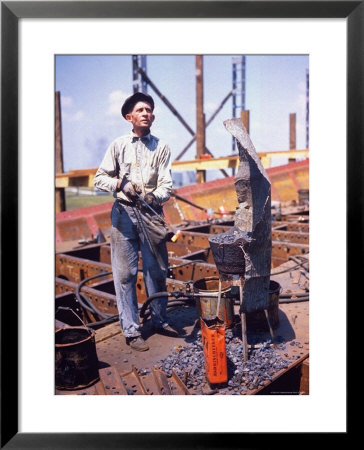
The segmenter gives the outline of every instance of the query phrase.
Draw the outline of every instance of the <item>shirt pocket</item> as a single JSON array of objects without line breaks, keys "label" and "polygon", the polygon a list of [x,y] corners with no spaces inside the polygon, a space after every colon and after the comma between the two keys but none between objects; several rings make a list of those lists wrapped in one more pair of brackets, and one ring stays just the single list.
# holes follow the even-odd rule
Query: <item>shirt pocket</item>
[{"label": "shirt pocket", "polygon": [[124,176],[125,175],[130,175],[131,169],[131,163],[120,163],[119,161],[119,177],[121,180]]},{"label": "shirt pocket", "polygon": [[151,188],[153,188],[157,186],[158,178],[158,166],[150,166],[147,171],[148,175],[146,183],[146,187]]}]

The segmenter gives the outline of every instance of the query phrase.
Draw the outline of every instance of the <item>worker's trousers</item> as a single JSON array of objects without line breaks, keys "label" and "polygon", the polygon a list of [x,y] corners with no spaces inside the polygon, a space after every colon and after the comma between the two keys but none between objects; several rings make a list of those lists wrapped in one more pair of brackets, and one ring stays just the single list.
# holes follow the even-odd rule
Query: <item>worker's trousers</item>
[{"label": "worker's trousers", "polygon": [[[112,224],[110,240],[111,246],[111,259],[118,311],[122,330],[125,337],[135,337],[140,335],[140,327],[136,289],[138,266],[138,252],[141,250],[144,280],[147,297],[158,292],[165,292],[168,267],[168,255],[165,241],[154,248],[163,262],[164,268],[158,262],[150,244],[149,238],[143,230],[142,224],[140,224],[140,217],[136,208],[120,204],[115,200],[111,214],[111,220]],[[149,307],[153,326],[159,327],[167,323],[166,311],[167,307],[167,297],[159,297],[152,300]]]}]

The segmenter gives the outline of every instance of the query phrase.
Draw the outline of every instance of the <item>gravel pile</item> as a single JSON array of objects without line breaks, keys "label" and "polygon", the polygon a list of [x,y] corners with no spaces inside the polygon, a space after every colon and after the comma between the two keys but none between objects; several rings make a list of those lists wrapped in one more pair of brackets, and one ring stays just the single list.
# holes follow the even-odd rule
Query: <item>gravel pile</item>
[{"label": "gravel pile", "polygon": [[[300,357],[284,358],[278,350],[284,351],[287,346],[283,343],[277,344],[277,350],[271,346],[271,340],[262,341],[258,336],[257,343],[252,339],[249,341],[255,345],[249,350],[248,361],[243,362],[243,347],[241,339],[233,334],[232,330],[227,330],[225,336],[228,372],[228,382],[220,385],[212,385],[213,390],[221,394],[231,394],[235,395],[245,393],[249,390],[252,390],[264,385],[266,381],[271,381],[275,373],[288,367],[292,360]],[[172,368],[188,388],[194,391],[198,394],[212,390],[205,377],[205,364],[201,337],[200,334],[196,342],[183,347],[175,347],[171,353],[157,363],[155,367],[159,367],[165,372],[167,376],[171,376]],[[295,346],[299,347],[302,345],[298,342],[293,340]],[[288,352],[283,354],[288,357]]]}]

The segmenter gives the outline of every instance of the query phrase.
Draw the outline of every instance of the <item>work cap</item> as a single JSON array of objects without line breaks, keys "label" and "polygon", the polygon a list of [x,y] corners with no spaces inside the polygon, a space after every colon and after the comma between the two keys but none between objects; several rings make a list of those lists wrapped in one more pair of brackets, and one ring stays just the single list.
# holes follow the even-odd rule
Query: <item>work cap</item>
[{"label": "work cap", "polygon": [[122,114],[124,118],[126,118],[126,114],[129,114],[133,109],[136,103],[140,101],[146,102],[151,105],[152,112],[154,109],[154,103],[153,98],[149,95],[139,92],[137,92],[126,99],[121,109],[121,114]]}]

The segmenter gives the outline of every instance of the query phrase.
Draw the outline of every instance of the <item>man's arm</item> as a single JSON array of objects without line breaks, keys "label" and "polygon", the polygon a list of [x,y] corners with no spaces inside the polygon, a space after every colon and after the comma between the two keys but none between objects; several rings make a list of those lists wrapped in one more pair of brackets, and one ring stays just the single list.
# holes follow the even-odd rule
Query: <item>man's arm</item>
[{"label": "man's arm", "polygon": [[170,197],[172,189],[171,165],[171,152],[169,146],[165,145],[161,153],[161,157],[159,161],[158,179],[157,186],[153,193],[157,201],[160,203],[167,201]]},{"label": "man's arm", "polygon": [[120,188],[121,181],[118,177],[118,165],[116,156],[115,151],[115,145],[113,142],[108,148],[102,161],[96,173],[94,180],[94,186],[98,189],[105,192],[114,192]]}]

